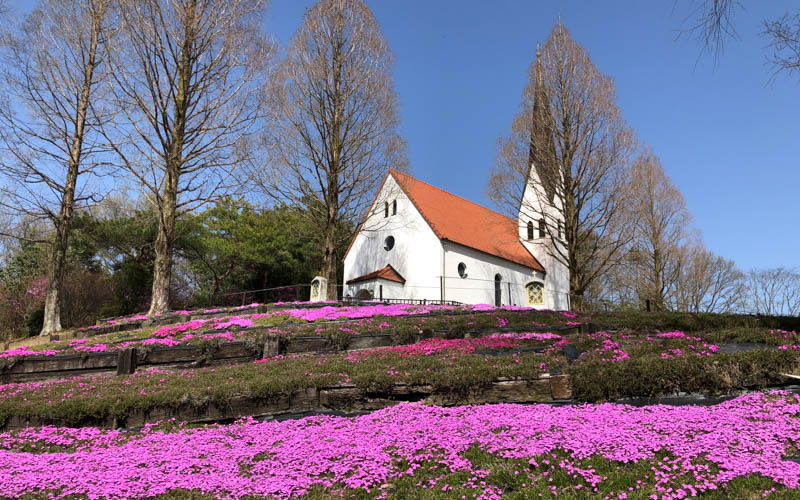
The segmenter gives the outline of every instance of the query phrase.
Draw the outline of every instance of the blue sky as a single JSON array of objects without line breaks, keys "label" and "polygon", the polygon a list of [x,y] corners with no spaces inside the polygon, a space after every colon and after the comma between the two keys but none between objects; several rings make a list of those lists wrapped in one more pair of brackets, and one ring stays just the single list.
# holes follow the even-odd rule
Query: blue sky
[{"label": "blue sky", "polygon": [[[396,56],[395,75],[413,175],[460,196],[489,205],[484,189],[493,163],[497,137],[507,132],[520,101],[527,67],[534,56],[537,41],[544,42],[559,14],[574,38],[588,50],[599,70],[615,79],[619,105],[630,124],[661,159],[668,174],[682,192],[709,249],[735,261],[742,267],[800,266],[797,200],[800,196],[800,80],[782,77],[770,82],[772,70],[765,61],[765,40],[759,37],[760,21],[798,7],[795,1],[750,2],[748,11],[738,11],[737,27],[741,40],[730,42],[716,64],[711,57],[701,57],[698,43],[676,34],[696,0],[640,1],[575,1],[383,0],[369,2]],[[299,25],[304,9],[314,2],[291,0],[272,0],[266,27],[284,45]]]},{"label": "blue sky", "polygon": [[[737,16],[738,41],[730,41],[716,65],[711,57],[700,57],[700,46],[692,39],[676,37],[683,21],[700,0],[633,1],[415,0],[368,0],[395,54],[395,81],[402,108],[402,131],[407,140],[413,175],[450,192],[489,206],[484,190],[494,160],[496,139],[509,130],[537,42],[544,42],[558,15],[578,42],[587,48],[599,70],[615,79],[619,106],[641,141],[647,142],[662,161],[667,172],[682,193],[708,248],[746,268],[800,265],[797,200],[800,196],[800,79],[784,76],[771,80],[772,68],[765,63],[765,40],[759,36],[760,22],[798,8],[795,0],[752,2]],[[284,46],[300,23],[304,10],[314,2],[299,0],[272,0],[265,23],[267,30]],[[18,10],[27,10],[32,2],[16,0],[8,2]]]}]

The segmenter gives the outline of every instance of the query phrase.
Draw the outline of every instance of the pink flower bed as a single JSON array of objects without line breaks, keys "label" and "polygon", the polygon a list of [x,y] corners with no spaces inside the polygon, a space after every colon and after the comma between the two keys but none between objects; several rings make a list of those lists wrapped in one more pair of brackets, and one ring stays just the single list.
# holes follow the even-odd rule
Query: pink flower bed
[{"label": "pink flower bed", "polygon": [[289,309],[268,313],[252,315],[253,319],[279,315],[288,315],[293,318],[311,322],[319,320],[330,321],[344,319],[358,319],[371,318],[378,315],[389,316],[402,316],[414,314],[426,314],[449,311],[462,311],[481,312],[497,310],[502,311],[514,311],[533,310],[529,307],[513,306],[505,306],[497,307],[485,304],[469,305],[460,307],[448,305],[419,305],[397,304],[388,305],[380,304],[373,305],[351,306],[325,306],[314,309]]},{"label": "pink flower bed", "polygon": [[20,347],[0,352],[0,358],[6,358],[20,356],[47,356],[59,354],[63,352],[59,350],[53,350],[31,351],[29,350],[29,346],[20,346]]},{"label": "pink flower bed", "polygon": [[[560,468],[590,497],[599,486],[613,483],[613,479],[598,473],[585,459],[598,456],[624,464],[651,460],[652,468],[633,489],[613,493],[613,498],[624,498],[640,488],[657,492],[656,498],[675,499],[715,492],[737,477],[761,475],[791,490],[800,487],[800,464],[782,460],[783,450],[800,439],[800,428],[797,424],[798,397],[784,393],[746,395],[713,407],[681,406],[656,406],[641,408],[610,404],[559,407],[503,404],[447,408],[405,403],[356,418],[314,417],[292,421],[259,423],[247,419],[228,426],[215,426],[164,433],[145,428],[141,433],[48,427],[0,434],[0,496],[12,498],[51,491],[59,498],[71,495],[111,498],[153,497],[179,488],[232,499],[253,495],[287,498],[303,495],[317,485],[334,492],[358,488],[379,496],[380,486],[414,474],[420,467],[434,464],[442,475],[417,487],[446,491],[455,487],[470,488],[478,498],[498,498],[503,492],[491,483],[487,473],[463,456],[474,445],[494,455],[522,461],[521,473],[533,482]],[[24,442],[38,442],[44,447],[73,446],[72,453],[49,452],[33,453],[19,451]],[[467,479],[447,478],[453,472],[464,472]],[[567,452],[567,458],[557,458],[556,451]],[[665,459],[656,457],[656,452],[667,452]]]}]

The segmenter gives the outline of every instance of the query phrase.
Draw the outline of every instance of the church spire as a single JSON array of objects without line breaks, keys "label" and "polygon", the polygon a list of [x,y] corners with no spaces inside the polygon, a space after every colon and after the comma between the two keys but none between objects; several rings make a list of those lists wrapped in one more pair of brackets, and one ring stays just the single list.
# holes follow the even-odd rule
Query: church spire
[{"label": "church spire", "polygon": [[546,87],[544,81],[541,59],[541,47],[537,42],[535,73],[533,109],[531,115],[531,134],[529,144],[529,168],[535,168],[539,178],[543,185],[548,198],[551,203],[554,201],[557,170],[555,166],[555,150],[553,139],[552,116],[550,112]]}]

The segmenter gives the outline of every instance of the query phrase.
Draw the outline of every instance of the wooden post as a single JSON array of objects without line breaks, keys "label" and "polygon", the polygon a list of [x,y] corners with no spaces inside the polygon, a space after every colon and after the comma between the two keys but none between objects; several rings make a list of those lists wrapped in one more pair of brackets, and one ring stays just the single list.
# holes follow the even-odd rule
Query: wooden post
[{"label": "wooden post", "polygon": [[274,357],[280,354],[280,337],[277,335],[269,335],[266,339],[264,345],[262,356],[263,359]]},{"label": "wooden post", "polygon": [[137,352],[135,348],[127,348],[129,349],[124,349],[118,352],[117,369],[117,375],[127,375],[135,373],[137,366]]}]

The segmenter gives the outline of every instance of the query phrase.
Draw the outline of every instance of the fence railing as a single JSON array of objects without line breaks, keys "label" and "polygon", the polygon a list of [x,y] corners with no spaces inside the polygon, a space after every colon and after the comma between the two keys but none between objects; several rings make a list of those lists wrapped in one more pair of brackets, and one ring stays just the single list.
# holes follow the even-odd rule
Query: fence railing
[{"label": "fence railing", "polygon": [[351,297],[347,297],[340,300],[340,302],[350,305],[388,304],[399,304],[422,305],[444,305],[459,306],[463,303],[456,301],[448,300],[418,299],[387,299],[389,298],[379,299],[364,300]]}]

